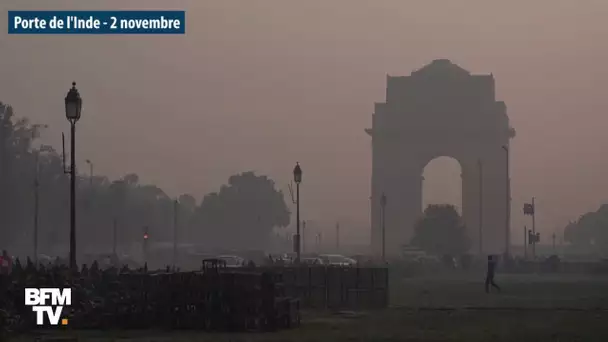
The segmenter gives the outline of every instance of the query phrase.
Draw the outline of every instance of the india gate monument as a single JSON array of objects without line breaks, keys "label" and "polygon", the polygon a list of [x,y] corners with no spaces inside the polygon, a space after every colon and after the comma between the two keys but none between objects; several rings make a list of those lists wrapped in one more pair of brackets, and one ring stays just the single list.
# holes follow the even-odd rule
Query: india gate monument
[{"label": "india gate monument", "polygon": [[[470,253],[501,254],[506,252],[510,238],[510,201],[509,142],[515,135],[515,131],[509,124],[505,103],[496,99],[494,75],[475,75],[445,59],[436,60],[407,76],[387,76],[386,102],[375,103],[375,111],[372,116],[372,128],[365,130],[372,137],[371,222],[371,241],[374,254],[381,255],[384,240],[386,255],[397,255],[413,236],[414,224],[422,215],[422,197],[423,171],[426,165],[435,158],[445,156],[454,158],[460,163],[462,183],[462,216],[472,243]],[[383,240],[382,221],[384,216],[385,231]]]}]

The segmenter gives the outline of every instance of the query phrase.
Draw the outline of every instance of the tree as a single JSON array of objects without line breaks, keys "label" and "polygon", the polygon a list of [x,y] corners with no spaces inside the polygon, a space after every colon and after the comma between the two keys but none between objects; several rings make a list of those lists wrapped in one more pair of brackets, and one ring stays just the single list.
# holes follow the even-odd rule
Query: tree
[{"label": "tree", "polygon": [[463,223],[461,218],[453,205],[429,205],[425,210],[422,217],[416,222],[415,227],[414,236],[411,241],[411,244],[422,249],[431,254],[438,255],[460,255],[466,253],[469,249],[471,245],[470,241],[466,234],[466,228]]},{"label": "tree", "polygon": [[0,241],[9,245],[12,240],[16,239],[18,235],[23,235],[22,226],[31,222],[32,212],[28,204],[33,203],[33,185],[35,170],[35,160],[31,143],[39,136],[40,125],[32,125],[26,118],[16,118],[12,107],[0,101]]},{"label": "tree", "polygon": [[[35,191],[34,180],[38,179],[39,207],[39,253],[66,253],[69,234],[69,176],[64,173],[63,157],[50,146],[33,147],[33,142],[39,138],[39,130],[46,126],[30,123],[28,119],[17,117],[12,107],[0,102],[0,248],[8,248],[14,253],[32,253],[33,217]],[[98,175],[90,182],[89,175],[77,174],[77,186],[76,203],[78,214],[77,227],[78,253],[99,250],[111,251],[113,219],[117,218],[119,227],[118,238],[119,245],[129,246],[133,241],[141,241],[141,227],[148,224],[159,231],[155,236],[158,240],[172,239],[171,231],[173,212],[172,201],[162,190],[153,185],[140,185],[138,174],[130,173],[120,180],[112,182],[105,177]]]},{"label": "tree", "polygon": [[276,190],[274,182],[266,176],[258,176],[253,172],[246,172],[241,174],[230,177],[227,185],[223,185],[218,193],[211,193],[204,197],[201,204],[196,213],[196,222],[203,236],[203,241],[215,247],[237,249],[261,249],[266,248],[274,227],[286,227],[290,221],[290,214],[281,191]]},{"label": "tree", "polygon": [[179,196],[178,200],[183,211],[189,214],[193,213],[196,208],[196,200],[192,195],[188,194],[183,194]]},{"label": "tree", "polygon": [[[69,176],[64,173],[63,156],[49,146],[33,147],[33,143],[39,136],[38,132],[43,126],[29,122],[26,118],[18,118],[11,107],[0,102],[0,249],[7,248],[11,253],[32,255],[33,247],[33,213],[36,188],[39,195],[39,253],[57,255],[66,254],[69,243]],[[142,227],[149,226],[150,242],[165,242],[173,240],[174,200],[155,184],[142,184],[139,176],[135,173],[130,173],[117,180],[111,180],[101,175],[95,176],[93,180],[86,174],[77,174],[77,253],[112,252],[113,234],[113,221],[117,222],[117,240],[119,253],[128,252],[133,243],[142,242]],[[282,192],[276,190],[273,181],[265,176],[257,176],[251,171],[230,177],[227,185],[222,186],[219,192],[206,195],[199,207],[191,194],[179,196],[178,221],[180,232],[189,233],[179,236],[182,240],[203,242],[208,247],[220,246],[232,248],[252,249],[265,247],[274,227],[283,227],[289,225],[290,217]],[[34,186],[36,178],[38,187]]]},{"label": "tree", "polygon": [[593,249],[600,251],[608,252],[608,205],[604,204],[596,211],[583,214],[577,221],[569,223],[564,230],[564,240],[579,248],[588,250]]}]

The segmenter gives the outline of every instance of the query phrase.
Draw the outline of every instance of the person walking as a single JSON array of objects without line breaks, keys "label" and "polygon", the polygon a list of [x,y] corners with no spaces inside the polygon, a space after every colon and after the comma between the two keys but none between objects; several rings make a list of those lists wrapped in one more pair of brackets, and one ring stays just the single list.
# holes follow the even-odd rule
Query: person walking
[{"label": "person walking", "polygon": [[497,261],[495,256],[493,255],[488,255],[488,259],[487,272],[485,283],[485,289],[486,293],[490,293],[490,285],[498,290],[498,292],[502,292],[501,291],[500,287],[496,284],[494,280]]}]

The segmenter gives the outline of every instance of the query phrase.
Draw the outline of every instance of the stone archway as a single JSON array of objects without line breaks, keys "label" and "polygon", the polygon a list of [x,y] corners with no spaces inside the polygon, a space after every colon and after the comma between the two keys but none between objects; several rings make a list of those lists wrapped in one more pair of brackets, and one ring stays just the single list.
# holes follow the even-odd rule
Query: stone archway
[{"label": "stone archway", "polygon": [[385,206],[386,234],[386,254],[397,254],[411,239],[414,222],[421,216],[422,198],[422,173],[425,166],[436,157],[447,156],[454,158],[460,163],[462,171],[462,215],[473,243],[472,252],[478,252],[480,240],[483,253],[504,253],[509,236],[508,221],[510,186],[509,175],[507,171],[509,140],[515,136],[515,130],[510,126],[504,102],[495,100],[495,88],[493,75],[474,75],[447,60],[437,60],[407,76],[387,76],[386,102],[375,104],[375,112],[372,117],[372,128],[365,131],[372,137],[371,224],[372,247],[375,254],[381,254],[382,244],[381,213],[380,197],[385,193],[387,201]]}]

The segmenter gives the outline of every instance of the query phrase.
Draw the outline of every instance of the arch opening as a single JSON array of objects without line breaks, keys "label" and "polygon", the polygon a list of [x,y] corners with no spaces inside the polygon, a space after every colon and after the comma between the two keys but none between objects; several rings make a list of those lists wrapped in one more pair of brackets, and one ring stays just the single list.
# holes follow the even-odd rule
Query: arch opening
[{"label": "arch opening", "polygon": [[441,156],[433,159],[427,163],[422,172],[423,179],[422,190],[422,211],[432,204],[446,204],[453,205],[461,216],[463,203],[462,194],[462,167],[459,161],[453,157]]}]

